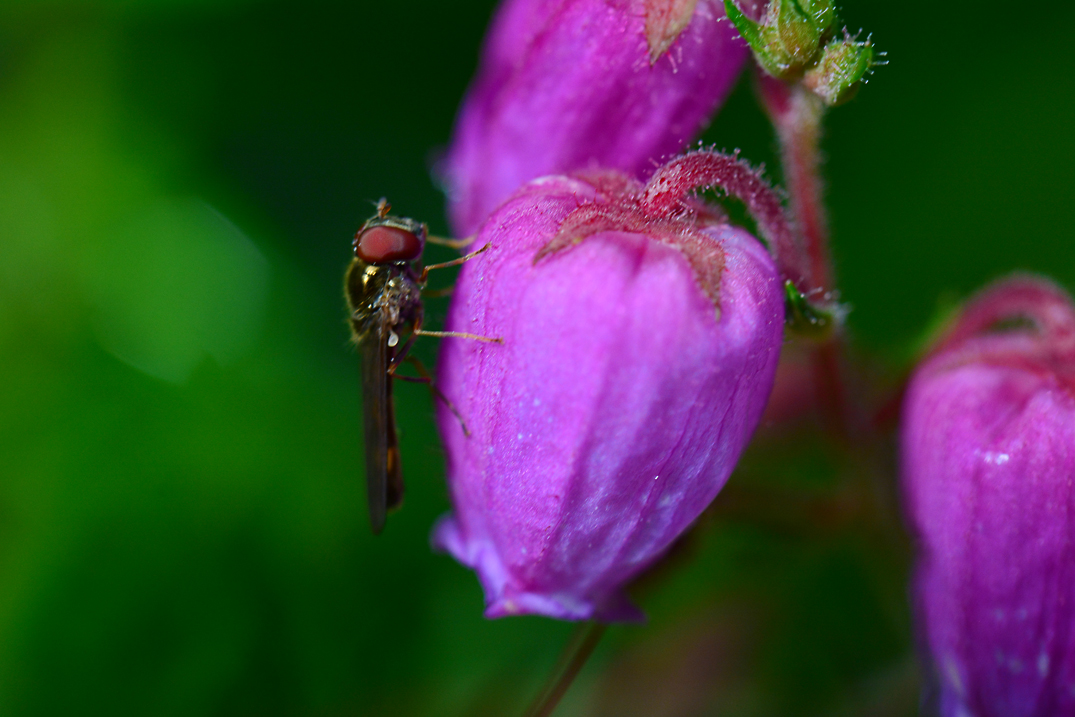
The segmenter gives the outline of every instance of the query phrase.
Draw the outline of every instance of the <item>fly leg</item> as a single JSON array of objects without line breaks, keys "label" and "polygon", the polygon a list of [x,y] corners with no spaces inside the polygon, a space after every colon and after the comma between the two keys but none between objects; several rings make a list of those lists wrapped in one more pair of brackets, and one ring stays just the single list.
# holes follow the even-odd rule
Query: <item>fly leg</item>
[{"label": "fly leg", "polygon": [[446,331],[428,331],[417,329],[411,335],[438,337],[445,338],[449,337],[464,338],[490,343],[503,344],[503,339],[499,337],[489,337],[460,332]]},{"label": "fly leg", "polygon": [[433,290],[427,290],[422,292],[423,298],[440,298],[450,296],[454,293],[454,285],[445,288]]},{"label": "fly leg", "polygon": [[[503,344],[503,339],[483,336],[462,332],[428,331],[422,330],[418,321],[411,335],[439,337],[444,338],[448,337],[465,338],[490,343]],[[418,281],[419,285],[424,287],[427,281],[429,272],[433,270],[459,265],[483,253],[491,247],[491,243],[487,243],[480,249],[453,260],[424,267]],[[455,287],[425,293],[427,296],[440,295],[450,295]],[[471,240],[465,240],[467,244]]]},{"label": "fly leg", "polygon": [[460,239],[449,239],[427,234],[426,241],[429,243],[437,245],[447,246],[457,250],[460,250],[472,243],[475,237],[473,236]]},{"label": "fly leg", "polygon": [[[423,318],[420,311],[415,319],[411,333],[407,340],[400,349],[390,360],[387,372],[389,376],[408,382],[426,384],[435,398],[441,400],[449,409],[459,422],[466,438],[471,435],[460,413],[454,405],[435,384],[432,376],[422,363],[415,357],[408,355],[416,336],[423,335],[439,335],[444,332],[422,332],[421,327]],[[405,376],[396,373],[397,368],[405,361],[414,365],[420,376],[416,377]]]},{"label": "fly leg", "polygon": [[415,320],[410,335],[404,345],[400,350],[393,362],[402,361],[404,357],[409,351],[416,336],[425,336],[445,338],[450,337],[471,339],[482,342],[490,343],[503,344],[503,339],[499,337],[487,337],[463,332],[445,331],[427,331],[422,329],[422,318],[420,314]]},{"label": "fly leg", "polygon": [[446,262],[431,265],[424,267],[418,281],[421,286],[425,285],[430,271],[459,265],[479,255],[487,250],[491,247],[491,243],[488,243],[481,248],[456,259]]},{"label": "fly leg", "polygon": [[471,434],[458,410],[436,385],[431,375],[419,359],[411,355],[400,359],[411,363],[419,373],[419,377],[406,376],[395,373],[395,369],[399,364],[394,364],[389,370],[389,374],[397,379],[414,383],[421,383],[428,386],[435,399],[442,401],[459,422],[465,436],[469,438]]}]

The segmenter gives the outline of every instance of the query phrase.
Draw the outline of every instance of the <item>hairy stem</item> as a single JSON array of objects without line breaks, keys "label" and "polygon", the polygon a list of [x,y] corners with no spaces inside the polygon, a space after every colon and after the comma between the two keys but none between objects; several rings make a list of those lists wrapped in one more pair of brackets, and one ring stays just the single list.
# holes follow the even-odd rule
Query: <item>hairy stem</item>
[{"label": "hairy stem", "polygon": [[[803,289],[809,299],[825,301],[835,294],[835,279],[829,244],[829,228],[823,200],[823,184],[820,171],[821,159],[820,145],[822,121],[826,107],[819,97],[800,85],[789,85],[759,72],[759,86],[762,102],[773,123],[780,143],[782,163],[792,210],[802,237],[806,268],[806,285]],[[852,423],[843,367],[844,348],[841,336],[837,333],[830,341],[817,347],[813,353],[813,370],[818,402],[828,419],[837,430],[844,434]]]},{"label": "hairy stem", "polygon": [[760,80],[762,99],[776,130],[781,147],[782,163],[793,212],[803,239],[807,262],[808,286],[802,289],[826,294],[834,289],[834,275],[829,247],[829,227],[822,197],[824,188],[820,172],[821,156],[820,152],[821,124],[825,109],[824,103],[813,93],[798,85],[791,87],[780,81],[764,76]]}]

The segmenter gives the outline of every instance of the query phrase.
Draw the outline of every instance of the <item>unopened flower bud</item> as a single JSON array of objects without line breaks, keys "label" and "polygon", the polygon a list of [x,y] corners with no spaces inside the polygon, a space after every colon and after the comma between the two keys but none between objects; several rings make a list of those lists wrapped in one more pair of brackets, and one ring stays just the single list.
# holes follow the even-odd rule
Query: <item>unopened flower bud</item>
[{"label": "unopened flower bud", "polygon": [[739,9],[735,0],[724,0],[727,14],[753,51],[757,61],[770,75],[783,80],[796,80],[819,59],[824,44],[830,36],[835,14],[834,6],[830,0],[770,0],[761,21],[757,22]]},{"label": "unopened flower bud", "polygon": [[726,18],[720,0],[566,0],[556,3],[533,0],[505,0],[488,35],[478,73],[461,108],[449,150],[441,169],[449,198],[449,212],[454,231],[461,236],[470,235],[495,207],[524,183],[536,177],[601,166],[642,178],[652,172],[657,162],[682,150],[700,131],[731,88],[748,51]]},{"label": "unopened flower bud", "polygon": [[842,104],[854,96],[874,62],[874,49],[869,40],[860,42],[849,37],[835,41],[826,46],[818,63],[804,74],[803,84],[824,100],[830,106]]},{"label": "unopened flower bud", "polygon": [[[502,338],[502,345],[452,339],[442,344],[438,384],[466,422],[469,437],[448,408],[439,413],[454,512],[435,529],[434,543],[477,571],[485,591],[488,617],[527,613],[573,620],[621,620],[641,617],[622,592],[626,583],[660,557],[721,490],[757,424],[770,391],[781,345],[784,311],[781,282],[772,260],[759,241],[683,198],[694,178],[690,155],[681,164],[660,169],[646,188],[622,173],[600,172],[538,179],[521,188],[483,223],[474,243],[491,247],[462,268],[445,328]],[[736,170],[735,159],[698,152],[699,163],[717,157]],[[742,171],[743,186],[759,187],[756,175]]]},{"label": "unopened flower bud", "polygon": [[940,713],[946,717],[1052,717],[1075,714],[1075,310],[1066,294],[1041,279],[1017,278],[1000,283],[967,304],[947,339],[914,374],[905,400],[902,427],[903,485],[907,510],[921,547],[915,589],[922,627],[939,683]]}]

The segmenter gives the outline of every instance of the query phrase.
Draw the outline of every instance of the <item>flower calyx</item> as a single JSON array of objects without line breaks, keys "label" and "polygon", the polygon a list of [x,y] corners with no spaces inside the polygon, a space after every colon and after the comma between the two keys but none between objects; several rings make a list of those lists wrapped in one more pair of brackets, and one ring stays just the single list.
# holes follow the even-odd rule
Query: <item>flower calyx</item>
[{"label": "flower calyx", "polygon": [[655,63],[671,46],[692,20],[698,0],[645,0],[645,32],[651,65]]},{"label": "flower calyx", "polygon": [[720,281],[724,263],[722,249],[700,230],[726,221],[722,213],[694,197],[694,192],[715,188],[742,202],[757,224],[758,232],[768,246],[785,283],[788,319],[793,330],[819,340],[827,339],[843,320],[839,305],[807,299],[817,292],[809,277],[808,261],[794,225],[784,209],[780,193],[765,180],[759,170],[733,155],[704,149],[679,156],[657,169],[645,185],[614,171],[582,173],[576,175],[596,188],[596,199],[582,203],[563,220],[555,237],[536,253],[534,263],[584,242],[587,237],[604,232],[623,232],[645,234],[684,253],[704,294],[711,300],[720,316]]},{"label": "flower calyx", "polygon": [[715,240],[699,231],[703,227],[716,223],[712,214],[690,205],[667,212],[648,212],[642,202],[641,184],[623,182],[614,193],[609,191],[610,185],[598,188],[598,197],[595,201],[584,203],[566,217],[555,237],[539,250],[534,259],[535,264],[552,255],[577,245],[593,235],[606,232],[621,232],[646,235],[651,239],[675,248],[684,254],[700,288],[714,306],[718,320],[720,315],[720,281],[725,262],[724,251]]},{"label": "flower calyx", "polygon": [[1075,306],[1065,291],[1047,279],[1033,275],[1017,274],[995,282],[968,301],[930,353],[934,356],[946,356],[949,363],[960,364],[973,361],[999,365],[1019,366],[1035,372],[1052,374],[1075,395]]}]

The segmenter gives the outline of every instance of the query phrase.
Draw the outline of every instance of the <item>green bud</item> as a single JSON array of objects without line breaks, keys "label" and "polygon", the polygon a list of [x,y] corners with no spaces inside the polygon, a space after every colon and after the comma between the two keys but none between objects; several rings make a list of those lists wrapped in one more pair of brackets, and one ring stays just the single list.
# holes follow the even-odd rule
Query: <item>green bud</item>
[{"label": "green bud", "polygon": [[788,329],[797,335],[819,341],[824,341],[831,337],[839,322],[838,312],[813,305],[807,299],[789,279],[785,283],[786,305],[786,320]]},{"label": "green bud", "polygon": [[795,0],[771,0],[767,14],[767,22],[775,28],[780,45],[778,51],[782,52],[790,69],[797,74],[813,64],[820,51],[821,45],[828,28],[818,26],[812,16]]},{"label": "green bud", "polygon": [[827,34],[833,25],[835,20],[835,7],[833,3],[828,0],[801,0],[800,4],[803,10],[811,17],[813,22],[822,32]]},{"label": "green bud", "polygon": [[734,0],[724,0],[726,14],[742,37],[751,48],[756,59],[760,66],[773,76],[780,76],[782,71],[779,59],[770,52],[769,48],[775,40],[775,34],[772,28],[758,23],[746,15],[739,9]]},{"label": "green bud", "polygon": [[768,42],[768,35],[764,32],[765,28],[743,13],[736,4],[734,0],[724,0],[726,14],[742,37],[750,46],[756,52]]},{"label": "green bud", "polygon": [[852,98],[859,88],[866,73],[874,63],[874,50],[870,41],[860,42],[848,38],[832,42],[824,48],[821,58],[815,66],[806,72],[803,78],[803,84],[824,100],[830,106],[838,105]]},{"label": "green bud", "polygon": [[835,16],[835,11],[831,0],[771,0],[762,23],[756,22],[740,11],[734,0],[724,0],[728,17],[751,47],[757,61],[768,74],[783,80],[793,80],[798,78],[820,58],[822,44],[828,39]]}]

